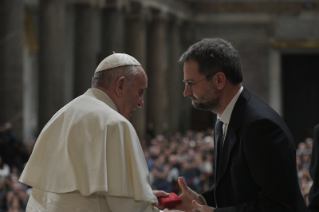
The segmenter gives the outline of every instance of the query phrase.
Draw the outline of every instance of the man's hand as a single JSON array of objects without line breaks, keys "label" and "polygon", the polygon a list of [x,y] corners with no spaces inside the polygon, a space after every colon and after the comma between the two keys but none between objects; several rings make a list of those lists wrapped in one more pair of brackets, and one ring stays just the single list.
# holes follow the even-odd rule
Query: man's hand
[{"label": "man's hand", "polygon": [[193,208],[194,206],[195,211],[206,212],[214,212],[215,210],[215,208],[207,206],[208,205],[202,205],[197,202],[194,200],[192,202]]},{"label": "man's hand", "polygon": [[[166,191],[153,190],[153,193],[156,197],[169,196],[169,193],[165,192]],[[162,210],[163,209],[165,208],[158,202],[158,203],[151,204],[154,206]]]},{"label": "man's hand", "polygon": [[178,183],[182,190],[182,195],[181,193],[180,197],[182,200],[182,204],[175,206],[173,212],[176,208],[177,212],[178,210],[183,211],[195,211],[195,210],[192,204],[192,201],[195,200],[201,204],[206,205],[206,203],[203,197],[192,190],[188,187],[182,177],[179,177],[178,179]]},{"label": "man's hand", "polygon": [[[193,200],[192,203],[193,208],[192,211],[197,212],[214,212],[215,210],[215,208],[204,205],[199,204],[197,201]],[[176,210],[172,210],[164,209],[164,212],[182,212],[184,211]]]}]

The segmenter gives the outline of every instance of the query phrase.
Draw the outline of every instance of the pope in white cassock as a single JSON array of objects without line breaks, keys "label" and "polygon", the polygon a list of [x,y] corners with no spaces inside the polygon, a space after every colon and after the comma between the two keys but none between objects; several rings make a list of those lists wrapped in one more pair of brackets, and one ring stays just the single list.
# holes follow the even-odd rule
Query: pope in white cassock
[{"label": "pope in white cassock", "polygon": [[143,107],[143,95],[147,85],[147,76],[140,63],[134,58],[126,54],[115,53],[104,59],[98,66],[92,79],[92,88],[88,89],[84,94],[76,98],[57,112],[45,126],[38,138],[36,144],[28,162],[19,180],[33,188],[29,199],[26,211],[72,212],[76,211],[109,212],[130,212],[134,211],[143,212],[159,211],[155,206],[157,202],[157,196],[168,196],[164,191],[152,191],[149,179],[149,174],[139,139],[134,128],[128,120],[135,109]]}]

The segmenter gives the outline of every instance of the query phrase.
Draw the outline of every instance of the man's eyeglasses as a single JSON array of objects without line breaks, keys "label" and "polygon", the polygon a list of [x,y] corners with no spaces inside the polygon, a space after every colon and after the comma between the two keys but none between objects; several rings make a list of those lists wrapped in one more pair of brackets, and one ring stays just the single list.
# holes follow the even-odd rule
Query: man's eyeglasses
[{"label": "man's eyeglasses", "polygon": [[208,78],[206,77],[203,79],[193,83],[188,81],[189,80],[184,80],[182,81],[186,84],[184,85],[187,86],[192,90],[192,86],[193,86],[198,83]]}]

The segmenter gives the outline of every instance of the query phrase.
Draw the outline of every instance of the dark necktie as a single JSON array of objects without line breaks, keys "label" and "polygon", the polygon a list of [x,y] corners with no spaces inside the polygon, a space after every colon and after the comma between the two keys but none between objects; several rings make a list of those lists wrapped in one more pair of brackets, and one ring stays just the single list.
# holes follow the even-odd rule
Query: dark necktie
[{"label": "dark necktie", "polygon": [[[215,124],[214,134],[214,138],[216,142],[215,143],[217,150],[217,155],[216,157],[217,161],[216,165],[220,164],[222,150],[223,144],[223,122],[218,119],[217,120]],[[217,171],[217,166],[216,168],[216,173]]]},{"label": "dark necktie", "polygon": [[218,206],[216,196],[216,190],[217,182],[218,176],[217,178],[218,172],[218,171],[220,164],[222,150],[223,142],[223,122],[221,122],[218,118],[215,124],[214,132],[215,148],[215,190],[214,188],[215,193],[214,197],[215,197],[216,208],[218,208]]}]

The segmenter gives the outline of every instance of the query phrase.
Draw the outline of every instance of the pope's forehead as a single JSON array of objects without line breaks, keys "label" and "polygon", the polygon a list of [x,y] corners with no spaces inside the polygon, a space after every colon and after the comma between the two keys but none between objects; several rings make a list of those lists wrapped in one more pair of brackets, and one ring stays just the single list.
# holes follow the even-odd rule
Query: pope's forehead
[{"label": "pope's forehead", "polygon": [[139,73],[142,75],[147,77],[147,75],[143,67],[141,66],[135,66]]},{"label": "pope's forehead", "polygon": [[148,83],[148,79],[147,75],[142,66],[136,66],[136,68],[139,74],[136,78],[139,82],[139,83],[146,84]]}]

